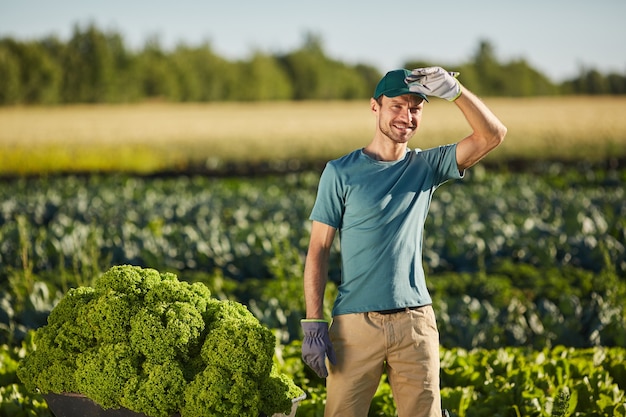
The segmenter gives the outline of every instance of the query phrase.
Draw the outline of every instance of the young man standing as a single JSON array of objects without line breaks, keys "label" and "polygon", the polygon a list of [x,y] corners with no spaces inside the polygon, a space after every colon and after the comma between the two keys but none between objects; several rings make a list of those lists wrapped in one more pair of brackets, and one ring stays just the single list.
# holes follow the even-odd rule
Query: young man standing
[{"label": "young man standing", "polygon": [[[316,201],[311,214],[312,227],[304,274],[306,317],[302,322],[304,337],[302,349],[303,360],[321,377],[327,377],[327,397],[325,417],[366,417],[383,372],[387,372],[399,417],[441,416],[439,348],[439,335],[422,265],[423,228],[433,191],[447,180],[462,178],[464,170],[475,164],[503,141],[507,129],[478,98],[459,83],[454,75],[438,67],[427,67],[411,71],[403,69],[388,72],[378,84],[370,104],[376,123],[373,139],[367,146],[328,163],[321,176]],[[408,142],[419,128],[427,96],[441,97],[455,103],[468,122],[473,133],[456,143],[425,150],[408,148]],[[337,230],[340,235],[342,278],[333,308],[331,329],[323,316],[323,302],[328,272],[329,252]]]}]

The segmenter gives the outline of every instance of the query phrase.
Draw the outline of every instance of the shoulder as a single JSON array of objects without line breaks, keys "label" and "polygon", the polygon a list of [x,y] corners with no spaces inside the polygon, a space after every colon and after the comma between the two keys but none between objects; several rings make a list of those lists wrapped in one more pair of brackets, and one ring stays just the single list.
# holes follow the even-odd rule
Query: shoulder
[{"label": "shoulder", "polygon": [[440,155],[449,153],[455,151],[458,144],[454,143],[452,144],[447,144],[434,147],[423,150],[419,148],[414,149],[411,151],[417,155],[425,156],[434,155]]},{"label": "shoulder", "polygon": [[355,163],[355,162],[359,161],[362,153],[362,149],[358,149],[351,152],[336,159],[329,161],[328,164],[337,167],[339,167]]},{"label": "shoulder", "polygon": [[435,183],[438,184],[442,183],[449,179],[459,179],[463,177],[463,172],[459,170],[456,156],[457,144],[449,144],[431,148],[415,154],[428,164],[435,177]]},{"label": "shoulder", "polygon": [[449,144],[435,147],[424,150],[417,148],[412,151],[413,157],[418,158],[424,159],[432,165],[437,165],[443,160],[450,159],[456,161],[456,152],[457,144]]},{"label": "shoulder", "polygon": [[362,155],[362,150],[360,149],[352,152],[336,159],[329,161],[326,165],[324,171],[332,173],[337,176],[349,175],[352,171],[359,170],[362,165],[363,165],[364,159]]}]

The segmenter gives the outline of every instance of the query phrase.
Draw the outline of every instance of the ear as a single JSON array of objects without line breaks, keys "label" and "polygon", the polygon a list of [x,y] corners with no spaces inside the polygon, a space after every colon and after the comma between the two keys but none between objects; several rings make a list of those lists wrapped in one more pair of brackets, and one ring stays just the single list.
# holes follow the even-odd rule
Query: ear
[{"label": "ear", "polygon": [[380,106],[379,105],[377,101],[373,98],[371,98],[370,101],[370,106],[371,110],[373,113],[377,113]]}]

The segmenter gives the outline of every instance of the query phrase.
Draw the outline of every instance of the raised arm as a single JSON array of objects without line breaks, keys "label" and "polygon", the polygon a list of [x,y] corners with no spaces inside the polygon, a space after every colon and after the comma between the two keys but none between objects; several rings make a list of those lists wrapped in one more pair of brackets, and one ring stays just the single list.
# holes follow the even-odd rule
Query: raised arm
[{"label": "raised arm", "polygon": [[405,80],[411,92],[438,97],[456,103],[466,118],[473,132],[457,144],[457,163],[460,171],[472,166],[485,156],[503,141],[507,129],[485,104],[458,82],[456,78],[460,73],[449,72],[440,67],[415,68]]},{"label": "raised arm", "polygon": [[466,88],[461,85],[461,94],[454,102],[463,113],[473,131],[470,135],[463,139],[458,143],[456,156],[458,166],[461,171],[474,165],[502,142],[507,132],[507,128],[502,123],[485,104]]}]

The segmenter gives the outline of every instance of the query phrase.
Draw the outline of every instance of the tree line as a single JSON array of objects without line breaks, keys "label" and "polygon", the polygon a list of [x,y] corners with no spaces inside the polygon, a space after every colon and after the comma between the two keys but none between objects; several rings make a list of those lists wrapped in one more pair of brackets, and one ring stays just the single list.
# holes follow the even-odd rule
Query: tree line
[{"label": "tree line", "polygon": [[[139,51],[130,50],[119,33],[102,31],[93,25],[82,27],[76,25],[70,39],[65,42],[52,35],[39,40],[21,41],[10,38],[0,38],[0,105],[11,105],[89,103],[124,103],[155,99],[176,102],[258,101],[277,100],[348,100],[369,98],[381,73],[376,67],[364,64],[349,64],[332,59],[325,54],[320,36],[307,34],[301,46],[287,53],[273,54],[256,51],[246,60],[228,60],[218,55],[207,42],[195,47],[181,43],[170,51],[164,50],[156,37],[149,39]],[[446,65],[462,73],[462,82],[481,96],[501,96],[522,97],[567,94],[626,94],[626,74],[603,74],[594,69],[582,69],[578,77],[558,84],[554,83],[522,59],[505,62],[498,61],[491,42],[482,40],[469,62]],[[405,63],[406,68],[429,66],[436,63],[417,60]]]}]

